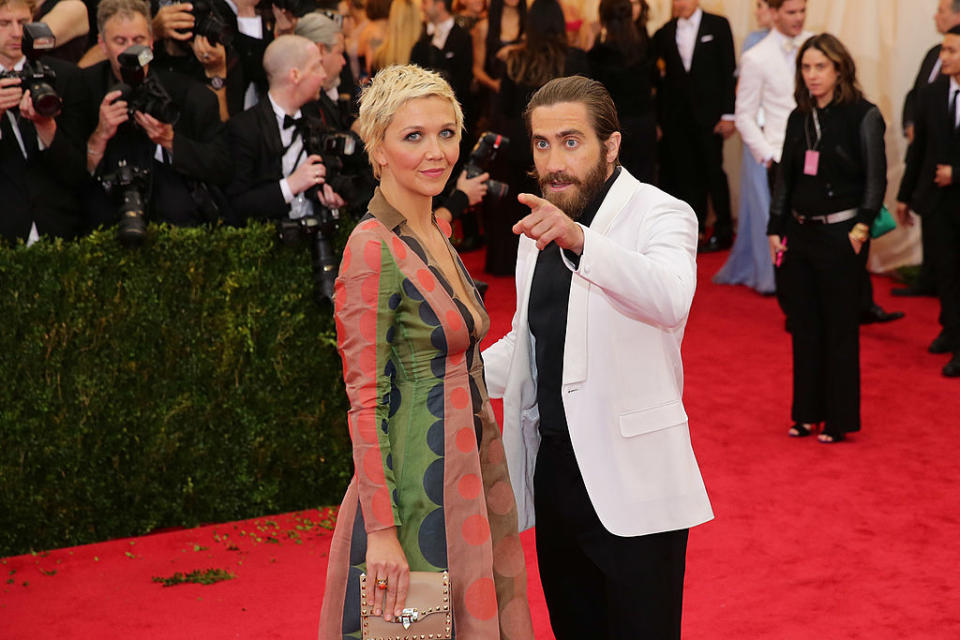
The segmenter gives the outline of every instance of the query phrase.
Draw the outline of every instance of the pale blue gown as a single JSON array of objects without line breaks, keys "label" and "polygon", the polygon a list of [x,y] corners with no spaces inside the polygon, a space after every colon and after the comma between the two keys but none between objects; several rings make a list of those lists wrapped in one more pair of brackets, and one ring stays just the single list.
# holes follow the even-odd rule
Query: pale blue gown
[{"label": "pale blue gown", "polygon": [[[728,259],[712,280],[719,284],[740,284],[748,286],[763,294],[775,293],[774,270],[770,256],[766,231],[771,199],[768,185],[766,168],[755,161],[748,149],[744,144],[741,168],[737,236]],[[750,33],[745,39],[743,47],[744,52],[768,35],[768,29]]]}]

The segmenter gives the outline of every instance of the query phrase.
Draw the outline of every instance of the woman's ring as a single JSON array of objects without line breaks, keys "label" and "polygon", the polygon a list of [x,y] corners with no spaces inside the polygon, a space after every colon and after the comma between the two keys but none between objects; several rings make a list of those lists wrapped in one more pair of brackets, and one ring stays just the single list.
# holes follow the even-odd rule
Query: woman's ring
[{"label": "woman's ring", "polygon": [[387,587],[387,580],[383,578],[379,578],[381,579],[377,579],[376,584],[377,589],[381,590],[385,590]]}]

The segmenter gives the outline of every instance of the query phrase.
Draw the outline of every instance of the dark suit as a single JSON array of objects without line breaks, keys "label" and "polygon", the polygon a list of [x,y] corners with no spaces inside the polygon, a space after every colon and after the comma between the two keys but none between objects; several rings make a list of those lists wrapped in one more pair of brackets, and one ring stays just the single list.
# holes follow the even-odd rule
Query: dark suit
[{"label": "dark suit", "polygon": [[[234,164],[234,178],[225,190],[234,211],[239,218],[276,219],[287,217],[290,211],[290,204],[285,202],[279,182],[284,178],[282,160],[284,150],[276,117],[269,99],[265,98],[256,105],[231,119],[228,124],[228,136]],[[301,113],[304,118],[319,123],[320,119],[315,102],[302,106]]]},{"label": "dark suit", "polygon": [[17,126],[28,152],[26,160],[16,139],[7,112],[0,116],[0,191],[3,195],[3,212],[0,216],[0,235],[10,242],[27,239],[32,225],[36,225],[39,235],[73,238],[84,229],[82,214],[79,206],[81,186],[87,178],[84,170],[85,146],[80,142],[85,95],[78,69],[70,63],[55,58],[45,58],[43,62],[53,68],[56,74],[55,87],[64,102],[61,114],[56,117],[57,131],[49,147],[40,152],[33,122],[20,118]]},{"label": "dark suit", "polygon": [[441,73],[453,89],[461,105],[467,104],[470,99],[470,88],[472,81],[473,52],[471,38],[468,32],[454,22],[441,51],[431,44],[433,36],[425,32],[411,50],[410,62]]},{"label": "dark suit", "polygon": [[[914,124],[916,108],[917,91],[930,84],[930,78],[939,58],[941,45],[937,45],[929,50],[922,63],[914,84],[905,98],[902,123],[904,129]],[[925,291],[935,290],[936,284],[934,252],[934,234],[930,232],[924,232],[924,228],[927,224],[922,216],[920,222],[921,231],[922,253],[923,257],[919,276],[913,286],[917,289]],[[942,78],[942,74],[938,73],[935,79]]]},{"label": "dark suit", "polygon": [[716,214],[715,236],[727,242],[733,234],[732,225],[729,184],[723,168],[723,138],[712,131],[724,114],[734,115],[736,65],[732,34],[728,21],[724,17],[703,12],[695,43],[690,71],[685,70],[676,40],[678,20],[673,18],[654,35],[654,45],[661,73],[658,89],[658,117],[663,136],[660,147],[662,165],[661,182],[665,190],[690,204],[696,212],[702,234],[705,226],[709,196]]},{"label": "dark suit", "polygon": [[[113,171],[119,160],[151,169],[148,216],[151,220],[185,226],[201,224],[217,216],[209,189],[230,182],[232,166],[216,96],[203,85],[183,76],[158,69],[151,69],[150,74],[156,77],[168,92],[180,115],[174,126],[173,153],[164,153],[166,161],[161,163],[154,158],[156,146],[132,119],[119,127],[117,133],[109,142],[96,172],[98,176]],[[117,84],[107,60],[82,71],[88,94],[85,140],[97,126],[100,104],[104,96]],[[116,202],[98,188],[91,190],[89,202],[93,224],[110,224],[116,221]]]},{"label": "dark suit", "polygon": [[[917,91],[914,116],[915,138],[908,151],[906,166],[898,194],[898,201],[909,203],[912,209],[923,216],[934,243],[934,268],[941,305],[941,321],[945,335],[955,348],[960,348],[960,132],[949,119],[950,81],[946,78],[941,78]],[[950,165],[953,172],[953,183],[945,187],[938,187],[934,182],[937,165]]]}]

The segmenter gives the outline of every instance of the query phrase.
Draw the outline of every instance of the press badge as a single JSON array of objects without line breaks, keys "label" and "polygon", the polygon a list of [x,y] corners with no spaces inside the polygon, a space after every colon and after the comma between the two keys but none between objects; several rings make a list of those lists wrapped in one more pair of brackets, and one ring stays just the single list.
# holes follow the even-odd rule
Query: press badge
[{"label": "press badge", "polygon": [[819,160],[819,151],[807,150],[805,154],[804,173],[805,175],[816,176],[818,172]]}]

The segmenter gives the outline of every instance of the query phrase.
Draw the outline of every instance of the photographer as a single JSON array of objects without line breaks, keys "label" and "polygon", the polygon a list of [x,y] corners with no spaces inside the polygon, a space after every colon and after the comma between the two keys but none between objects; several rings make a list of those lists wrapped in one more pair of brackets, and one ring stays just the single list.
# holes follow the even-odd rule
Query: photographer
[{"label": "photographer", "polygon": [[[218,215],[210,193],[210,186],[228,184],[231,174],[231,165],[215,96],[202,85],[180,75],[150,68],[146,61],[153,43],[148,5],[142,0],[101,0],[98,11],[100,44],[108,60],[82,71],[90,98],[88,115],[87,170],[103,182],[121,167],[136,167],[141,174],[146,173],[143,187],[146,212],[150,220],[184,226],[192,226],[210,221]],[[116,196],[112,199],[102,190],[94,190],[91,204],[94,224],[116,222]],[[139,81],[140,85],[118,89],[125,76],[128,84]]]},{"label": "photographer", "polygon": [[[230,115],[253,105],[266,90],[266,83],[261,64],[265,48],[272,39],[272,33],[263,17],[256,10],[257,0],[199,0],[183,3],[166,0],[153,0],[154,17],[152,24],[156,40],[164,45],[157,47],[156,66],[183,74],[208,84],[214,92],[227,91]],[[209,63],[215,55],[223,58],[222,67],[214,74],[215,66]]]},{"label": "photographer", "polygon": [[79,188],[85,178],[81,168],[82,147],[77,143],[82,113],[83,93],[76,68],[67,62],[39,55],[54,48],[49,29],[43,24],[31,24],[34,3],[23,0],[0,0],[0,191],[3,195],[3,214],[0,218],[0,235],[11,243],[21,239],[31,245],[42,235],[72,238],[82,230],[82,217],[77,205]]},{"label": "photographer", "polygon": [[270,87],[266,98],[252,108],[232,118],[228,124],[231,153],[235,163],[234,177],[226,192],[234,210],[242,219],[253,218],[269,219],[298,218],[311,214],[312,204],[305,195],[313,186],[323,185],[318,194],[320,204],[336,209],[346,203],[323,181],[327,171],[319,155],[307,153],[304,147],[304,137],[310,127],[322,127],[316,102],[326,76],[318,48],[305,37],[285,34],[277,38],[268,46],[263,63]]}]

